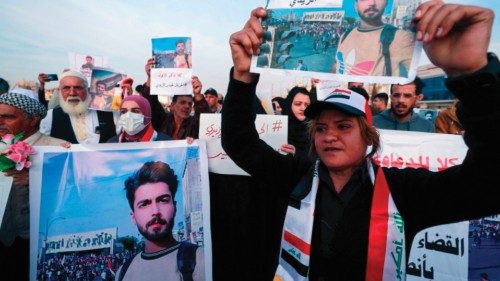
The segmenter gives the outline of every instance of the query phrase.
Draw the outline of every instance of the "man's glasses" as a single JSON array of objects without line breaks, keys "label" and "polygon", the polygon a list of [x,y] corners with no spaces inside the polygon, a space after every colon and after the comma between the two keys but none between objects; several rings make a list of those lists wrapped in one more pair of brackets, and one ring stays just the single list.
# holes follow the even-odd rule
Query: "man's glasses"
[{"label": "man's glasses", "polygon": [[84,87],[82,86],[63,86],[61,89],[63,93],[69,93],[71,91],[72,87],[74,91],[79,93],[83,91],[84,89]]}]

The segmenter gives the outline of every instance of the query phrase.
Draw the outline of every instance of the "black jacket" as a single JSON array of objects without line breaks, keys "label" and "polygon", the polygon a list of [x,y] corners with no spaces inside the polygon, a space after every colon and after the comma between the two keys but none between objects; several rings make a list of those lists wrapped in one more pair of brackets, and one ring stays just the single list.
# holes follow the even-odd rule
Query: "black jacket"
[{"label": "black jacket", "polygon": [[[466,99],[459,107],[459,116],[466,129],[465,141],[469,149],[463,164],[455,166],[441,172],[433,172],[423,169],[411,169],[383,168],[393,199],[405,222],[406,244],[410,245],[416,232],[427,227],[487,216],[500,213],[500,191],[496,175],[500,169],[500,151],[497,147],[500,139],[487,124],[500,124],[500,92],[498,81],[495,86],[480,90],[482,94],[466,89],[459,93],[455,93],[459,98],[463,95],[470,95],[478,98]],[[319,275],[329,280],[364,280],[366,270],[369,220],[373,187],[367,180],[366,170],[362,166],[351,178],[340,194],[332,192],[333,185],[329,177],[320,168],[320,184],[316,204],[317,208],[312,243],[310,280],[318,280]],[[242,168],[252,176],[273,187],[269,192],[281,198],[288,198],[299,180],[310,170],[310,164],[300,159],[281,155],[264,142],[260,140],[254,126],[255,115],[251,106],[257,82],[249,84],[234,80],[232,74],[222,112],[222,146],[229,156]],[[335,204],[342,207],[342,214],[337,218],[326,217],[334,223],[334,231],[322,235],[318,222],[325,213],[332,212],[327,208],[335,208]],[[279,205],[273,210],[268,210],[270,216],[276,215],[284,206]],[[279,200],[276,204],[286,204],[286,200]],[[282,214],[281,225],[274,230],[281,229],[284,218]],[[350,192],[349,196],[342,196],[344,191]],[[332,251],[325,254],[324,248]]]}]

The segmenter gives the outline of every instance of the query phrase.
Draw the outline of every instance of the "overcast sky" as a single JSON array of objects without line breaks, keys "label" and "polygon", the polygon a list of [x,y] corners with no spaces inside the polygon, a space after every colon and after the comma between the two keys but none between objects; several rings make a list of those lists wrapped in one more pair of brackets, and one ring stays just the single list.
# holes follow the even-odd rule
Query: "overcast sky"
[{"label": "overcast sky", "polygon": [[[111,0],[68,0],[64,1],[2,0],[0,12],[0,76],[12,84],[21,79],[36,80],[38,73],[59,73],[69,65],[68,52],[83,53],[106,56],[111,67],[134,77],[134,85],[145,82],[144,64],[151,55],[151,38],[171,36],[189,36],[193,38],[193,72],[200,77],[204,89],[212,87],[223,93],[227,91],[228,73],[232,64],[228,42],[230,34],[242,28],[253,8],[262,5],[262,0],[184,0],[180,1],[170,0],[127,1]],[[278,88],[291,86],[288,78],[286,82],[278,83],[280,78],[273,78],[273,84],[267,84],[270,80],[261,78],[260,88],[267,88],[274,93]],[[500,9],[497,1],[487,0],[456,0],[451,2],[466,2],[492,8],[498,13]],[[491,49],[500,54],[499,23],[498,18],[495,23]],[[423,55],[419,64],[425,64],[429,61]],[[53,82],[48,87],[57,85]]]}]

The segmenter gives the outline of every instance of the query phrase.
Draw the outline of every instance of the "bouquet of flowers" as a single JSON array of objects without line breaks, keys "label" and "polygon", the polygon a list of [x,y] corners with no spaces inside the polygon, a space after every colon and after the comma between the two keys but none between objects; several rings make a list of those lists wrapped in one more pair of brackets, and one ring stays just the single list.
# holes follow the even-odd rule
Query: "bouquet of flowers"
[{"label": "bouquet of flowers", "polygon": [[34,149],[29,144],[19,140],[23,137],[23,133],[15,135],[7,134],[0,138],[0,171],[3,172],[8,170],[14,168],[19,171],[25,168],[29,168],[32,164],[30,161],[30,156],[35,154]]}]

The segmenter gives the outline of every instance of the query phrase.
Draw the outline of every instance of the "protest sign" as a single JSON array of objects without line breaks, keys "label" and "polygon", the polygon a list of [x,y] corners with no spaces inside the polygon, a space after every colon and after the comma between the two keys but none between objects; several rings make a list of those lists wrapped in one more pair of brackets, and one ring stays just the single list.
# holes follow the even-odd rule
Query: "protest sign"
[{"label": "protest sign", "polygon": [[164,95],[168,96],[181,95],[192,95],[191,76],[192,78],[192,41],[190,37],[165,37],[161,38],[152,38],[152,52],[155,63],[154,67],[151,71],[151,95]]},{"label": "protest sign", "polygon": [[[373,83],[408,83],[414,79],[419,58],[422,49],[421,44],[415,40],[416,36],[412,24],[412,19],[420,0],[394,1],[381,1],[376,4],[363,4],[363,1],[347,0],[288,1],[282,0],[270,0],[267,5],[268,15],[262,22],[264,33],[259,55],[252,58],[251,71],[261,73],[265,72],[302,75],[307,71],[311,77],[347,82],[353,81]],[[366,22],[377,23],[377,26],[368,28]]]},{"label": "protest sign", "polygon": [[[30,216],[31,246],[31,280],[36,280],[35,276],[37,271],[42,273],[37,277],[46,280],[49,273],[55,276],[59,269],[50,265],[57,264],[70,264],[76,268],[81,266],[84,275],[96,268],[109,274],[115,274],[124,261],[140,252],[145,242],[145,235],[140,232],[137,218],[131,221],[131,208],[127,199],[125,189],[125,181],[149,161],[160,161],[167,164],[177,178],[178,187],[171,200],[175,200],[175,217],[168,221],[172,236],[178,242],[185,241],[198,245],[198,250],[203,252],[203,260],[197,260],[197,266],[204,266],[205,280],[211,280],[211,240],[209,204],[208,175],[205,146],[203,142],[196,142],[188,146],[185,141],[159,142],[111,144],[87,145],[73,145],[69,151],[59,147],[39,147],[30,172],[30,192],[31,211]],[[87,260],[93,260],[91,267]]]},{"label": "protest sign", "polygon": [[[462,281],[479,279],[480,273],[488,273],[491,279],[500,277],[500,266],[497,262],[500,258],[500,232],[500,222],[492,220],[488,217],[476,220],[437,226],[423,230],[416,235],[413,241],[406,268],[406,280],[411,281],[421,280]],[[388,130],[379,130],[381,138],[382,150],[374,156],[375,163],[384,167],[390,167],[403,168],[407,167],[418,168],[423,168],[433,171],[440,171],[460,163],[464,160],[467,149],[462,137],[457,135],[411,132]],[[386,265],[392,263],[395,257],[386,257]],[[470,240],[469,238],[477,240],[478,236],[482,244]],[[481,235],[487,232],[491,235]],[[496,242],[496,235],[499,235]]]},{"label": "protest sign", "polygon": [[[214,113],[212,114],[200,114],[200,124],[199,135],[200,139],[205,140],[207,145],[208,168],[210,172],[221,174],[238,175],[249,175],[236,165],[223,150],[221,143],[221,114]],[[276,150],[278,150],[282,145],[287,143],[288,121],[287,116],[277,115],[259,115],[256,116],[255,125],[260,138]]]}]

